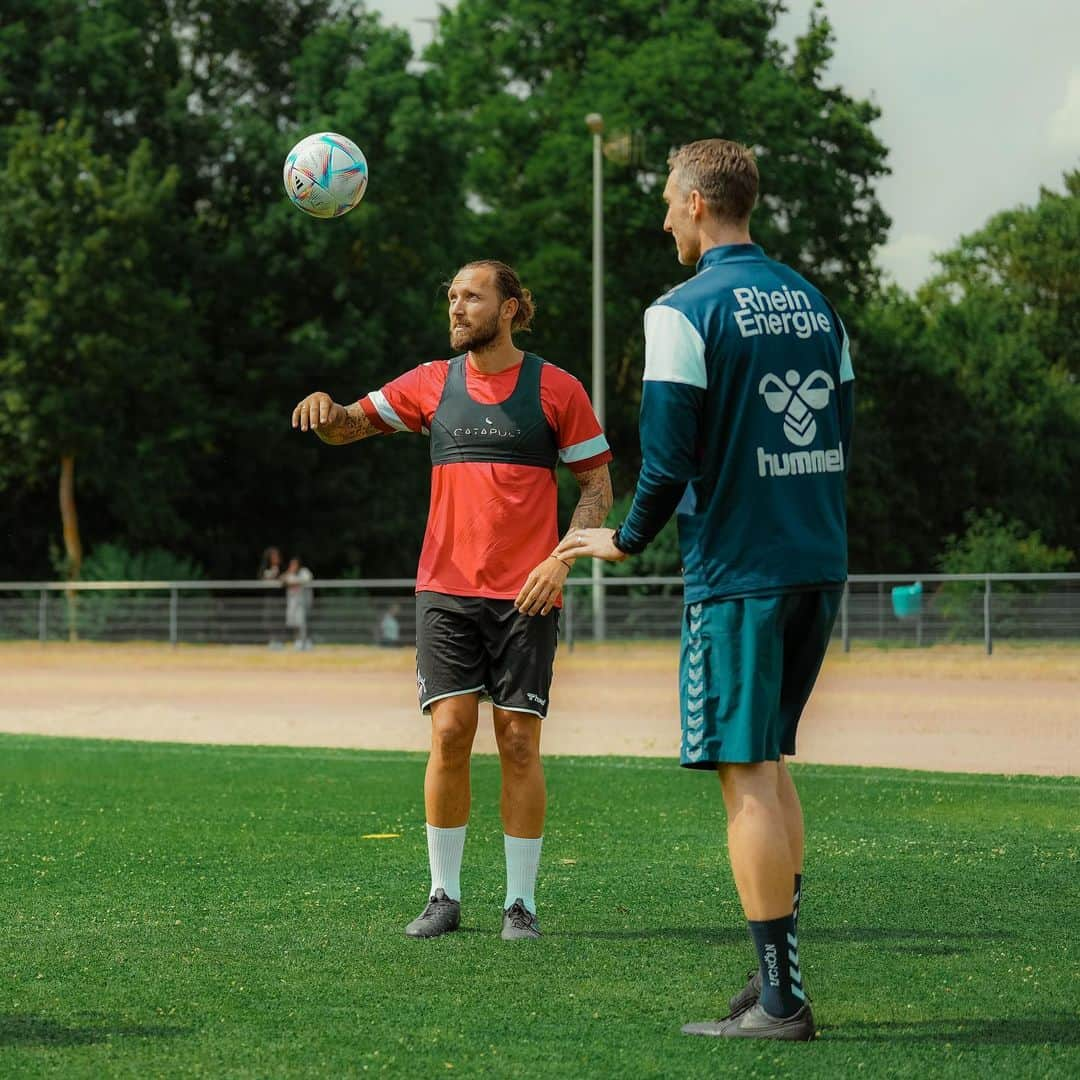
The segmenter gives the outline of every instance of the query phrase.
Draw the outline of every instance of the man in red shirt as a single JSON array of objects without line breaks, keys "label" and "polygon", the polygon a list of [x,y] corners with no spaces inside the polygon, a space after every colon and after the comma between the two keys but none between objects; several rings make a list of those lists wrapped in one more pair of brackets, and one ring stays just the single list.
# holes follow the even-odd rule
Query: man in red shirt
[{"label": "man in red shirt", "polygon": [[399,430],[429,435],[433,468],[428,522],[417,575],[417,682],[421,709],[431,714],[432,746],[424,782],[431,883],[427,908],[405,929],[409,937],[435,937],[458,928],[460,917],[460,867],[470,804],[470,758],[481,696],[490,697],[502,772],[501,803],[507,870],[502,936],[506,941],[539,937],[535,891],[546,806],[546,789],[540,754],[541,722],[546,716],[557,638],[561,591],[573,561],[551,555],[558,542],[556,465],[562,459],[576,475],[582,491],[569,528],[599,527],[611,506],[610,449],[579,379],[514,345],[512,331],[529,329],[535,306],[511,267],[491,259],[467,264],[455,276],[448,291],[451,347],[461,355],[420,365],[347,407],[317,391],[294,408],[292,426],[336,445]]}]

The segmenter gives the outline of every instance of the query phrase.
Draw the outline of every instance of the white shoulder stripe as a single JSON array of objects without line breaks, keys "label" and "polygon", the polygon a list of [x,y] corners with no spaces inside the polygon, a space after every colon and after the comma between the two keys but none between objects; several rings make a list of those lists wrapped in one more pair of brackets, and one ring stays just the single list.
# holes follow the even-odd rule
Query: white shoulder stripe
[{"label": "white shoulder stripe", "polygon": [[603,453],[609,449],[609,445],[604,434],[600,434],[595,437],[573,445],[560,449],[559,454],[561,460],[567,464],[588,459]]},{"label": "white shoulder stripe", "polygon": [[840,364],[840,379],[841,383],[852,381],[855,377],[853,367],[850,351],[850,344],[848,334],[841,320],[840,327],[842,342]]},{"label": "white shoulder stripe", "polygon": [[369,396],[381,419],[397,431],[407,431],[407,427],[387,400],[381,390],[371,392]]},{"label": "white shoulder stripe", "polygon": [[705,389],[707,385],[704,339],[683,313],[672,307],[661,304],[647,308],[645,315],[645,358],[644,381],[663,381],[686,384]]}]

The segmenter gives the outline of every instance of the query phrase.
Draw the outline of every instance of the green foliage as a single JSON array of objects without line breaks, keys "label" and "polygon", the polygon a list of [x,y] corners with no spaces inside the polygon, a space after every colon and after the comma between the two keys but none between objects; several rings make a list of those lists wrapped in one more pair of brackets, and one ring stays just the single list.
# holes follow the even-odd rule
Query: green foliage
[{"label": "green foliage", "polygon": [[608,427],[614,445],[617,495],[632,485],[643,355],[642,311],[653,299],[686,277],[662,228],[664,209],[660,197],[672,146],[719,134],[759,147],[763,194],[753,229],[770,253],[791,263],[827,289],[838,304],[871,291],[876,277],[870,259],[888,224],[872,189],[885,170],[885,150],[869,128],[878,110],[822,83],[832,41],[828,23],[816,16],[791,57],[770,37],[779,4],[762,0],[707,0],[665,5],[627,0],[602,5],[586,0],[464,0],[441,14],[438,39],[426,54],[467,167],[465,185],[475,209],[469,228],[475,251],[514,263],[539,299],[535,341],[542,354],[588,380],[590,335],[591,149],[583,117],[598,110],[612,139],[631,131],[638,136],[642,158],[628,166],[611,159],[604,165]]},{"label": "green foliage", "polygon": [[82,570],[82,579],[88,581],[196,581],[205,579],[205,570],[193,559],[157,547],[135,553],[115,543],[104,543],[95,546],[84,560]]},{"label": "green foliage", "polygon": [[1067,571],[1075,558],[1075,554],[1062,547],[1051,547],[1045,544],[1038,530],[1028,532],[1024,523],[1005,519],[1001,513],[989,509],[980,514],[969,512],[965,517],[967,528],[962,536],[947,536],[945,549],[938,562],[943,573],[1049,573]]},{"label": "green foliage", "polygon": [[[843,314],[855,344],[858,413],[851,483],[851,567],[858,571],[926,568],[970,510],[993,505],[1008,518],[1037,523],[1048,544],[1080,551],[1080,382],[1079,173],[1029,206],[999,214],[942,259],[942,273],[914,298],[879,289],[872,257],[889,224],[874,194],[887,154],[872,130],[879,110],[826,82],[833,33],[817,8],[793,50],[775,41],[776,0],[694,0],[661,6],[641,0],[465,0],[441,14],[436,41],[418,66],[406,35],[349,0],[8,0],[0,30],[0,151],[9,184],[0,211],[0,498],[19,530],[0,528],[0,558],[15,576],[44,577],[59,533],[55,488],[58,455],[75,453],[79,513],[88,548],[106,537],[131,550],[182,550],[215,577],[245,576],[267,543],[298,550],[326,576],[352,565],[366,576],[410,576],[416,566],[428,489],[425,440],[406,436],[332,449],[288,430],[290,407],[315,388],[348,402],[419,362],[447,354],[441,284],[467,257],[500,256],[518,267],[540,304],[532,347],[589,382],[591,155],[584,114],[599,110],[606,120],[605,201],[608,424],[617,496],[626,497],[636,477],[643,307],[685,275],[662,228],[660,192],[671,147],[719,133],[756,146],[763,179],[754,237],[825,289]],[[311,221],[284,200],[280,170],[285,153],[302,134],[340,129],[366,150],[373,174],[364,203],[338,222]],[[643,555],[612,573],[676,572],[674,533],[667,532]],[[577,494],[560,480],[563,526]],[[619,137],[632,134],[635,154],[619,153]]]},{"label": "green foliage", "polygon": [[1080,1071],[1073,978],[1080,960],[1075,918],[1077,779],[966,776],[794,765],[809,824],[800,952],[822,1035],[811,1047],[685,1038],[680,1024],[719,1015],[754,955],[725,858],[720,793],[712,776],[687,776],[667,760],[554,758],[548,764],[551,800],[538,893],[544,938],[523,952],[498,940],[505,877],[497,758],[475,757],[462,931],[436,942],[407,942],[401,928],[424,905],[427,868],[422,808],[423,755],[330,750],[174,746],[0,736],[5,842],[0,857],[0,940],[7,982],[0,1031],[5,1076],[309,1076],[628,1077],[797,1076],[806,1080],[843,1077],[1065,1077]]},{"label": "green foliage", "polygon": [[1049,543],[1080,551],[1080,466],[1080,387],[1077,334],[1080,324],[1080,278],[1071,270],[1080,244],[1080,173],[1066,175],[1064,195],[1043,190],[1036,205],[1002,213],[941,258],[942,271],[913,298],[894,288],[869,301],[849,322],[854,344],[857,413],[850,492],[851,566],[857,572],[920,570],[933,564],[947,536],[962,531],[967,513],[992,505],[1008,518],[1037,523]]},{"label": "green foliage", "polygon": [[[938,562],[943,573],[1050,573],[1068,571],[1075,560],[1074,553],[1064,548],[1047,546],[1038,530],[1029,532],[1022,522],[1007,519],[998,511],[988,510],[981,513],[970,512],[965,515],[966,531],[961,535],[950,535]],[[986,587],[980,582],[947,582],[938,592],[936,607],[950,621],[951,635],[955,638],[969,638],[979,631],[983,618],[980,604],[976,602]],[[993,582],[993,595],[999,603],[993,626],[997,632],[1016,632],[1008,597],[1022,594],[1035,595],[1046,589],[1040,582]]]},{"label": "green foliage", "polygon": [[[159,488],[176,465],[159,452],[175,433],[167,417],[184,366],[175,344],[189,304],[156,275],[158,253],[167,244],[175,211],[176,169],[158,169],[149,144],[142,141],[121,164],[93,151],[91,134],[78,123],[59,122],[52,131],[44,131],[36,117],[27,115],[11,130],[6,173],[11,189],[0,205],[0,234],[10,255],[0,285],[0,437],[6,453],[0,454],[0,488],[26,476],[35,480],[63,454],[88,455],[92,463],[85,479],[137,527],[151,514],[167,514],[168,502]],[[122,482],[137,475],[142,482],[137,493]]]},{"label": "green foliage", "polygon": [[1037,204],[994,216],[983,230],[962,239],[955,250],[942,257],[942,272],[918,294],[940,369],[950,373],[966,403],[964,460],[969,473],[967,508],[994,506],[1008,517],[1037,523],[1049,541],[1080,551],[1080,471],[1077,451],[1080,441],[1080,281],[1075,271],[1075,253],[1080,247],[1080,172],[1065,177],[1065,195],[1043,191]]}]

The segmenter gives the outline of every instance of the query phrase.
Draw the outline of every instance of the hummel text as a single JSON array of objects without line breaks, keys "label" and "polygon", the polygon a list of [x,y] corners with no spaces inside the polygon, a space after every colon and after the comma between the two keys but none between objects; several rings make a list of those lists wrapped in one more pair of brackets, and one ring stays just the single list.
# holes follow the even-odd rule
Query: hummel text
[{"label": "hummel text", "polygon": [[796,475],[843,472],[845,467],[843,449],[842,444],[834,449],[807,451],[785,452],[777,454],[767,452],[761,447],[757,447],[758,473],[760,477],[778,477]]}]

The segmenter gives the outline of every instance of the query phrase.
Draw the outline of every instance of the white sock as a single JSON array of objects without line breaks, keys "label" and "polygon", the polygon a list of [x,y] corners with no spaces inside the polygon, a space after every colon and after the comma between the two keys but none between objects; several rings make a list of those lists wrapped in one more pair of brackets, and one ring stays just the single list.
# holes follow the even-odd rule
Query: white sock
[{"label": "white sock", "polygon": [[449,899],[461,901],[460,872],[467,826],[448,828],[440,828],[427,824],[427,834],[430,870],[431,870],[431,890],[429,895],[433,896],[437,888],[442,888]]},{"label": "white sock", "polygon": [[521,899],[530,913],[536,914],[535,888],[543,838],[519,838],[504,834],[504,843],[506,862],[507,889],[504,909],[510,908],[516,899]]}]

